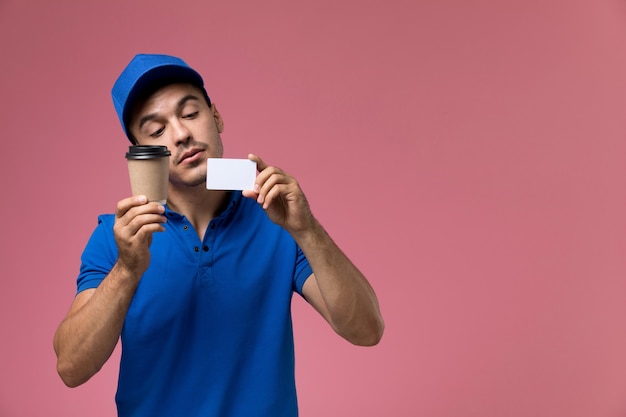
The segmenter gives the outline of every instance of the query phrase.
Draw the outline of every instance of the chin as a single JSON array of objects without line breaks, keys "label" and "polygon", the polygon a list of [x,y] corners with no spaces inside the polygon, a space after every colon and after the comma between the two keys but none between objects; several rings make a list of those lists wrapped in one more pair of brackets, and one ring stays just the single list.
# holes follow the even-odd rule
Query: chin
[{"label": "chin", "polygon": [[192,186],[196,187],[197,186],[206,186],[206,175],[205,175],[200,178],[196,178],[191,181],[189,185]]}]

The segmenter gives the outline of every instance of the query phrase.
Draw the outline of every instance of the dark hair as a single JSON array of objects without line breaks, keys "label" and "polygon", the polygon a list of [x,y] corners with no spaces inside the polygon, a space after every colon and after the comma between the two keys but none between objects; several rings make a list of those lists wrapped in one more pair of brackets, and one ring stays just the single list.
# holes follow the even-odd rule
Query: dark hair
[{"label": "dark hair", "polygon": [[[128,111],[128,119],[126,123],[128,127],[130,123],[130,116],[134,111],[136,107],[139,103],[143,103],[155,92],[160,89],[169,85],[176,84],[178,83],[191,85],[199,90],[202,94],[208,106],[211,107],[212,103],[204,87],[190,82],[188,79],[177,77],[169,77],[167,78],[162,78],[145,86],[135,94],[135,98],[128,104],[128,108],[132,111]],[[127,128],[129,139],[131,139],[132,143],[136,145],[137,141],[132,134],[130,128]]]}]

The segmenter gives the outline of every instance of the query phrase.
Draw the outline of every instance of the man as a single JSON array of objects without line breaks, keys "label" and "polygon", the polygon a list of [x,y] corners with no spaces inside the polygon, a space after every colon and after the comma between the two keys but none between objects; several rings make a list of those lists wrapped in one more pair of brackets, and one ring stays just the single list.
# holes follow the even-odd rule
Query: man
[{"label": "man", "polygon": [[375,295],[367,280],[333,242],[313,215],[296,179],[252,154],[248,157],[257,163],[258,173],[253,190],[233,192],[206,189],[206,159],[223,155],[221,135],[225,122],[207,94],[202,77],[179,58],[165,55],[137,55],[120,75],[112,90],[114,104],[126,135],[133,144],[167,146],[171,153],[167,204],[160,205],[138,195],[118,201],[115,214],[102,215],[82,255],[77,295],[54,337],[58,371],[64,383],[73,388],[85,382],[107,362],[121,335],[122,353],[116,401],[120,417],[192,416],[294,416],[298,415],[294,376],[294,358],[290,308],[292,292],[300,293],[343,338],[356,345],[373,345],[379,342],[384,326]]}]

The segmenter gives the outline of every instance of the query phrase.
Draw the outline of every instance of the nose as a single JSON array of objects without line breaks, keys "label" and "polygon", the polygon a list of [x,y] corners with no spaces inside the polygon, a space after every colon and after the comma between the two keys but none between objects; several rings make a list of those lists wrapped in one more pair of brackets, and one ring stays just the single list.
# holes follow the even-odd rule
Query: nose
[{"label": "nose", "polygon": [[186,143],[190,140],[192,135],[190,131],[184,123],[180,120],[177,119],[173,121],[172,120],[171,124],[173,139],[176,146],[179,146]]}]

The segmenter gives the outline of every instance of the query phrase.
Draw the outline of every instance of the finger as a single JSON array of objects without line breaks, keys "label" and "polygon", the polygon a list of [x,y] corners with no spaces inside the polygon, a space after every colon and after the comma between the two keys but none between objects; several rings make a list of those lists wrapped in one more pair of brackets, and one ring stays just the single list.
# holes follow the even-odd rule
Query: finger
[{"label": "finger", "polygon": [[260,157],[254,154],[250,153],[247,158],[257,163],[257,170],[260,172],[269,166],[260,158]]},{"label": "finger", "polygon": [[138,239],[142,240],[151,238],[153,233],[158,232],[162,232],[166,230],[161,223],[147,223],[140,227],[140,228],[135,235]]},{"label": "finger", "polygon": [[263,206],[264,210],[268,208],[272,205],[275,200],[280,200],[281,197],[286,197],[292,190],[292,186],[289,184],[285,184],[281,183],[273,186],[264,197]]},{"label": "finger", "polygon": [[142,205],[146,204],[148,201],[146,195],[138,195],[121,200],[117,203],[115,213],[117,218],[123,217],[131,208]]},{"label": "finger", "polygon": [[147,231],[149,232],[156,228],[156,230],[163,228],[162,224],[167,221],[165,217],[157,213],[147,213],[138,215],[132,218],[126,227],[128,233],[132,236],[141,234]]},{"label": "finger", "polygon": [[[256,200],[258,197],[258,193],[254,190],[242,190],[242,195],[247,198],[252,198],[250,199]],[[257,187],[256,185],[255,183],[255,187]]]},{"label": "finger", "polygon": [[[296,183],[295,178],[290,175],[279,169],[274,167],[270,167],[265,171],[263,173],[263,178],[260,190],[259,191],[260,193],[265,194],[273,187],[277,184],[287,184]],[[261,176],[261,174],[258,175]]]},{"label": "finger", "polygon": [[[132,207],[125,213],[123,217],[119,218],[118,221],[122,226],[128,226],[133,222],[142,224],[150,222],[165,222],[166,220],[164,213],[165,209],[163,206],[153,202],[144,205]],[[155,217],[143,217],[141,216],[157,216]]]},{"label": "finger", "polygon": [[260,184],[259,185],[262,190],[267,183],[272,183],[272,179],[275,182],[287,182],[291,176],[277,167],[269,166],[257,175],[256,184]]},{"label": "finger", "polygon": [[273,176],[271,180],[276,180],[273,184],[264,194],[262,200],[258,203],[262,204],[264,209],[266,209],[276,200],[282,199],[286,202],[293,199],[293,196],[297,195],[299,191],[299,186],[296,180],[292,177],[285,175],[280,176]]},{"label": "finger", "polygon": [[263,204],[267,194],[275,185],[281,181],[280,178],[281,174],[277,172],[276,168],[270,167],[258,175],[255,184],[255,190],[258,194],[257,201],[259,204]]},{"label": "finger", "polygon": [[151,203],[138,206],[133,206],[125,212],[123,216],[116,218],[114,227],[117,231],[116,234],[125,239],[132,239],[133,237],[144,225],[152,223],[159,224],[165,223],[167,220],[163,214],[165,210],[163,206],[156,203]]}]

